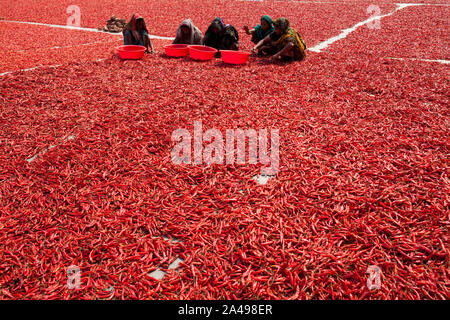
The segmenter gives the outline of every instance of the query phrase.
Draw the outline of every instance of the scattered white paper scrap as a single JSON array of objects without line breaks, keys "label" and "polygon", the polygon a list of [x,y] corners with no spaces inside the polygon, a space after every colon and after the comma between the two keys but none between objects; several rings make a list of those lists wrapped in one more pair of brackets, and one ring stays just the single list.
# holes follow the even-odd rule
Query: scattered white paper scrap
[{"label": "scattered white paper scrap", "polygon": [[164,277],[166,273],[162,271],[158,268],[157,269],[149,274],[149,276],[155,278],[153,279],[160,280],[164,278],[162,277]]},{"label": "scattered white paper scrap", "polygon": [[264,175],[257,175],[252,178],[253,179],[259,184],[264,185],[265,185],[271,177],[273,177],[274,176]]},{"label": "scattered white paper scrap", "polygon": [[185,261],[179,258],[175,258],[177,259],[169,265],[168,268],[169,269],[177,269],[182,262],[183,262]]},{"label": "scattered white paper scrap", "polygon": [[[149,272],[149,276],[157,280],[162,280],[166,274],[167,273],[161,270],[162,269],[157,268],[156,270],[150,273]],[[185,261],[179,258],[176,258],[174,262],[171,263],[168,267],[169,270],[174,270],[178,269],[181,263]]]}]

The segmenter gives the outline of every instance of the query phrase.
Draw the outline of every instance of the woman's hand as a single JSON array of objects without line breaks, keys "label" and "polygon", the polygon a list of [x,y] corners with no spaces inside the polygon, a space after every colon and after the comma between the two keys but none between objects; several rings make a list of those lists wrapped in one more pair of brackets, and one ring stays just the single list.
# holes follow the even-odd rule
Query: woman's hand
[{"label": "woman's hand", "polygon": [[248,36],[250,33],[249,28],[246,24],[244,27],[243,25],[243,29],[246,33]]},{"label": "woman's hand", "polygon": [[256,54],[261,46],[262,45],[262,41],[261,41],[255,45],[251,50],[252,52]]},{"label": "woman's hand", "polygon": [[279,53],[276,54],[270,57],[270,61],[274,62],[274,61],[278,60],[280,56]]}]

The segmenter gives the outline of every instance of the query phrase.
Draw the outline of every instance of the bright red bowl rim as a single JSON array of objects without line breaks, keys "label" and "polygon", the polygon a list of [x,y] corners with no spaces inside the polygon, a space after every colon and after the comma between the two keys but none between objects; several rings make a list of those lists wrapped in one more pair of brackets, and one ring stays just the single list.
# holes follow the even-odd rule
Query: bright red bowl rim
[{"label": "bright red bowl rim", "polygon": [[164,49],[168,48],[167,49],[181,50],[188,49],[189,47],[189,45],[185,44],[168,44],[170,45],[166,45],[165,44]]},{"label": "bright red bowl rim", "polygon": [[[145,51],[146,49],[146,47],[138,45],[122,45],[116,48],[118,51],[125,52],[138,52]],[[132,46],[134,50],[129,50]],[[129,49],[125,49],[126,47],[129,48]]]},{"label": "bright red bowl rim", "polygon": [[242,51],[232,50],[220,50],[220,52],[233,53],[242,54],[251,55],[251,52]]},{"label": "bright red bowl rim", "polygon": [[[187,47],[191,50],[193,50],[199,52],[217,53],[219,51],[216,49],[208,46],[200,45],[190,45]],[[207,50],[204,50],[205,49]]]},{"label": "bright red bowl rim", "polygon": [[244,64],[248,62],[248,59],[251,54],[252,53],[242,51],[228,50],[220,50],[222,54],[221,54],[223,62],[226,63],[231,64],[240,65]]},{"label": "bright red bowl rim", "polygon": [[251,54],[252,53],[243,51],[227,50],[220,50],[221,53],[226,52],[224,53],[229,53],[241,55],[245,55],[250,56]]}]

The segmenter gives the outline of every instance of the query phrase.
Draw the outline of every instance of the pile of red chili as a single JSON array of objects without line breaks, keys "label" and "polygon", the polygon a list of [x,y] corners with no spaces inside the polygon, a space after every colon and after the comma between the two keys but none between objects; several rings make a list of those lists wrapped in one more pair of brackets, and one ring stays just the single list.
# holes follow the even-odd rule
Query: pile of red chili
[{"label": "pile of red chili", "polygon": [[[448,59],[448,48],[438,46],[444,32],[439,27],[449,8],[408,8],[382,20],[381,30],[359,29],[320,53],[309,53],[305,62],[292,64],[273,64],[253,58],[243,67],[228,67],[218,60],[199,63],[183,59],[170,59],[159,54],[146,56],[140,61],[121,61],[110,50],[120,40],[109,35],[93,33],[70,43],[64,41],[77,31],[62,30],[27,47],[18,68],[12,62],[1,62],[0,73],[31,67],[38,59],[43,67],[30,71],[18,71],[0,77],[0,299],[406,299],[448,299],[449,224],[448,171],[448,65],[407,58]],[[280,172],[262,186],[252,178],[260,172],[260,165],[176,165],[171,162],[172,132],[183,127],[192,133],[194,121],[202,121],[203,129],[215,128],[225,134],[226,129],[280,129]],[[364,5],[325,5],[289,4],[307,9],[301,23],[310,47],[365,18]],[[246,13],[255,12],[253,21],[263,11],[257,5],[235,2],[243,10],[226,12],[233,23]],[[380,289],[368,290],[366,269],[373,264],[382,270]],[[67,288],[67,269],[71,264],[81,267],[81,289]],[[49,47],[90,42],[103,42],[53,51],[69,53],[58,58],[43,53]],[[413,43],[426,29],[434,45],[419,50]],[[112,12],[85,18],[95,26]],[[286,5],[267,4],[274,16],[278,16]],[[168,26],[155,20],[152,25],[167,37]],[[149,274],[157,269],[168,272],[162,280],[153,279]],[[92,10],[102,1],[80,1]],[[331,26],[326,13],[343,18]],[[184,260],[176,270],[167,268],[177,258]],[[166,12],[175,4],[163,2],[157,9]],[[175,10],[169,21],[175,26],[180,17]],[[39,6],[61,6],[55,2],[38,1]],[[169,41],[153,40],[158,51]],[[345,6],[347,18],[333,10]],[[42,21],[54,23],[51,16],[42,15]],[[29,20],[40,18],[28,12]],[[118,7],[114,14],[125,17]],[[382,9],[388,11],[396,6],[388,5]],[[0,11],[0,16],[13,19],[4,12]],[[419,29],[410,33],[409,25]],[[428,19],[416,19],[419,13]],[[11,54],[21,48],[10,48]],[[31,60],[34,53],[41,58]]]}]

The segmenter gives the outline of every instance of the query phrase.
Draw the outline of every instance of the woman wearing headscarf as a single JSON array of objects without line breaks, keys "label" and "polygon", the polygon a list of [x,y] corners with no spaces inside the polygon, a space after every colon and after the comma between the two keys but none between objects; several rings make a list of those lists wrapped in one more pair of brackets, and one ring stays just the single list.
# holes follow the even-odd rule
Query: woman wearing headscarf
[{"label": "woman wearing headscarf", "polygon": [[306,56],[305,52],[306,48],[306,45],[300,35],[295,29],[290,27],[289,21],[285,18],[278,18],[273,22],[275,31],[259,42],[252,50],[253,52],[257,52],[264,55],[272,54],[271,60],[277,60],[281,57],[284,60],[304,60]]},{"label": "woman wearing headscarf", "polygon": [[129,22],[125,26],[123,30],[124,41],[124,45],[140,45],[146,47],[146,51],[148,54],[150,46],[151,53],[155,52],[154,51],[145,22],[143,18],[137,14],[133,14],[133,15]]},{"label": "woman wearing headscarf", "polygon": [[187,19],[182,22],[177,30],[176,37],[174,41],[173,40],[173,44],[180,44],[201,45],[202,43],[202,37],[203,37],[202,33],[193,23],[191,19]]},{"label": "woman wearing headscarf", "polygon": [[250,31],[248,26],[244,26],[243,28],[244,30],[248,35],[252,35],[251,41],[256,44],[258,43],[274,31],[273,22],[270,16],[266,15],[264,15],[261,19],[260,24],[257,25],[252,29]]},{"label": "woman wearing headscarf", "polygon": [[237,30],[233,26],[229,24],[224,24],[223,20],[219,16],[213,20],[211,24],[208,28],[203,39],[202,43],[207,46],[215,48],[219,50],[238,50],[239,46],[239,38]]}]

